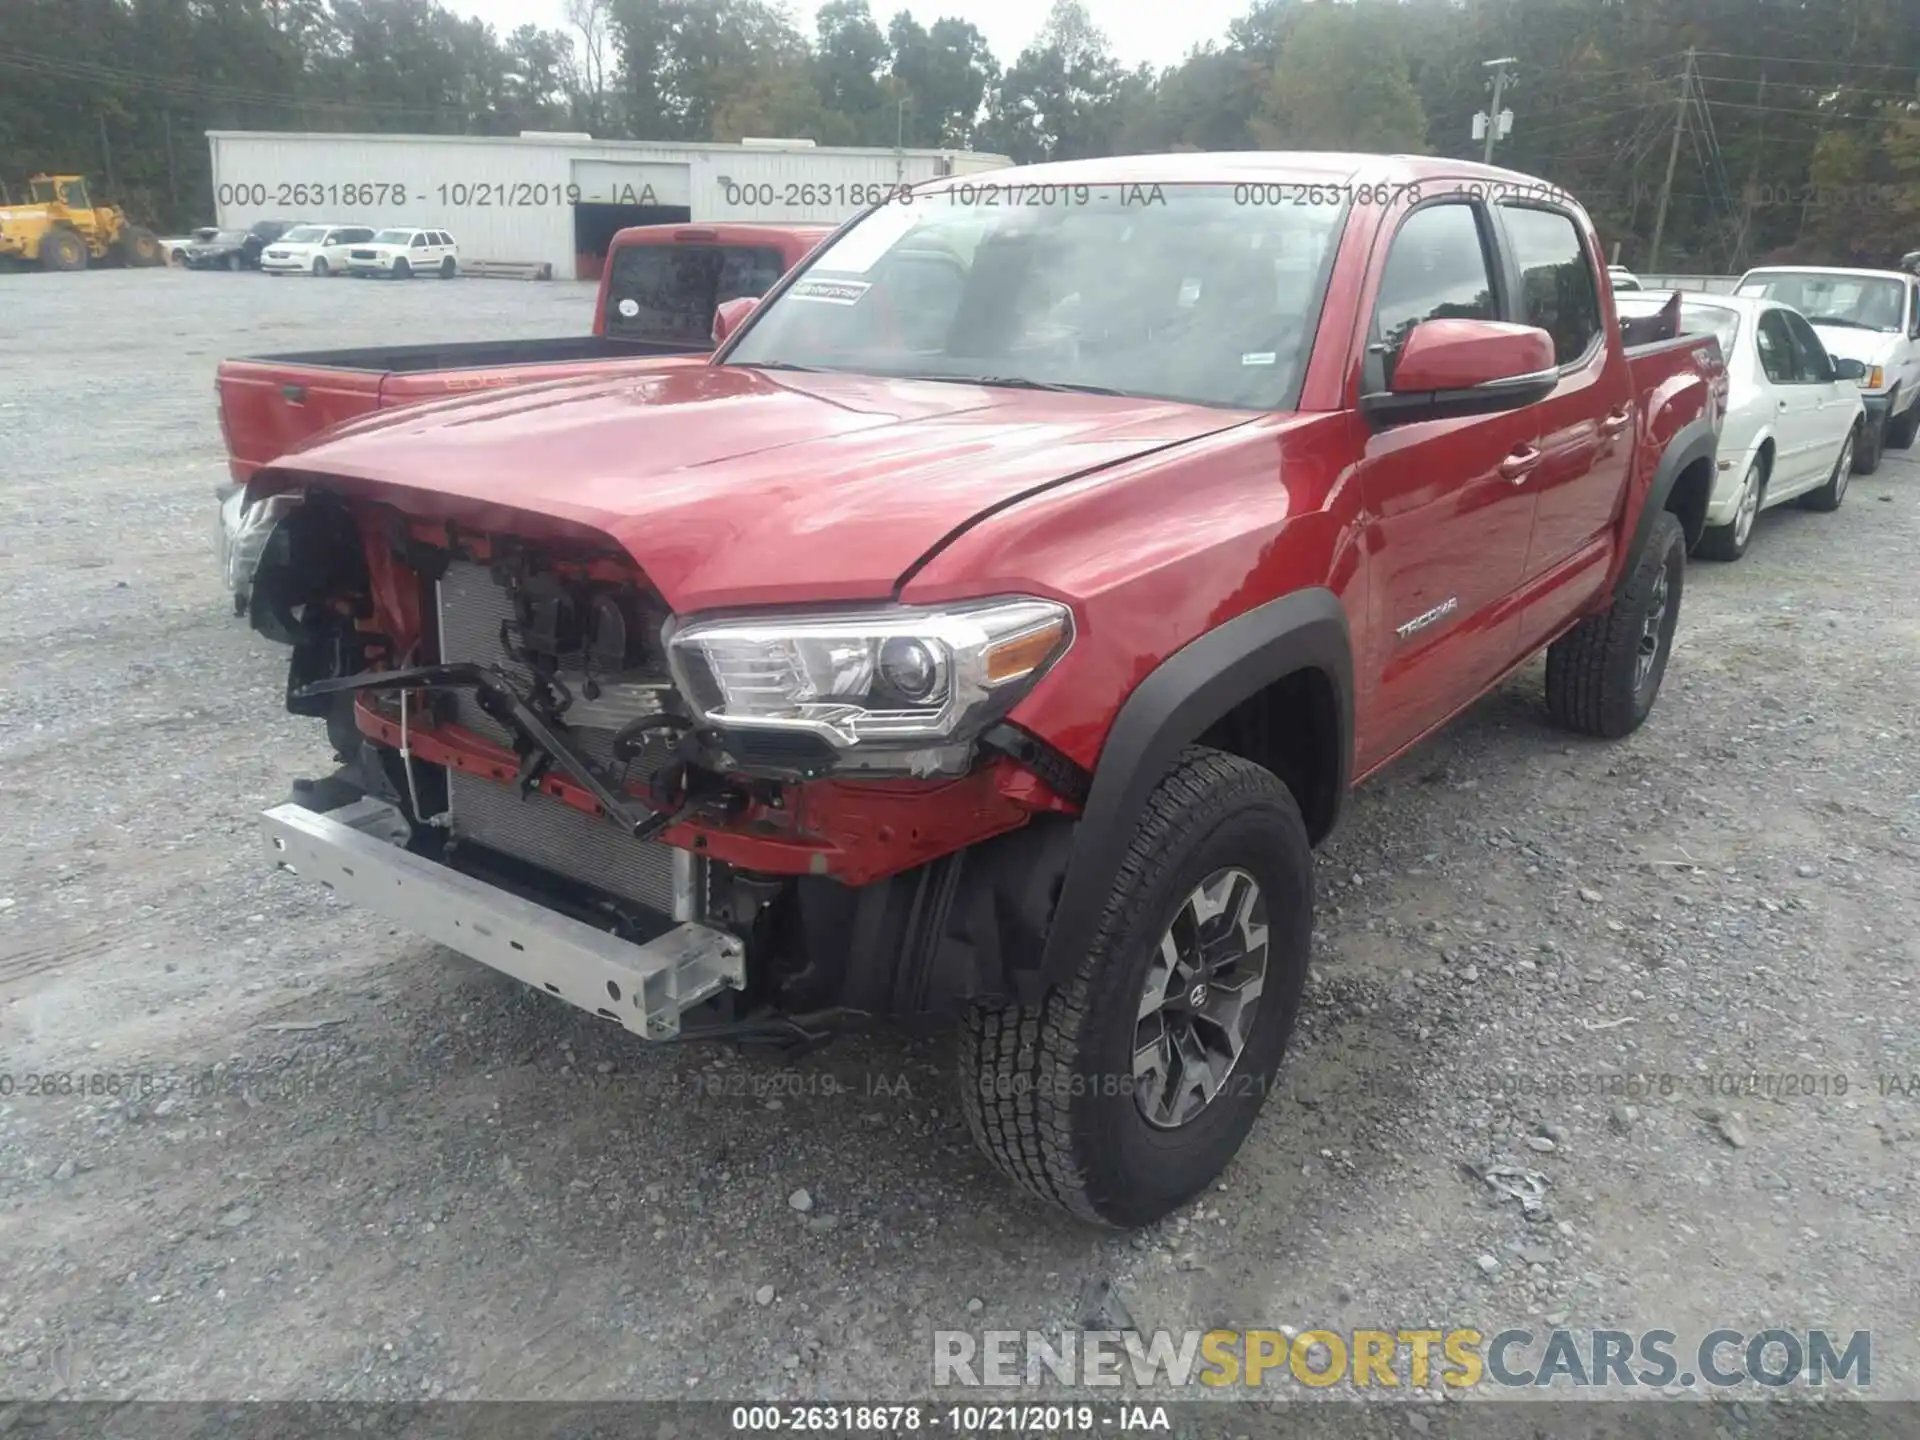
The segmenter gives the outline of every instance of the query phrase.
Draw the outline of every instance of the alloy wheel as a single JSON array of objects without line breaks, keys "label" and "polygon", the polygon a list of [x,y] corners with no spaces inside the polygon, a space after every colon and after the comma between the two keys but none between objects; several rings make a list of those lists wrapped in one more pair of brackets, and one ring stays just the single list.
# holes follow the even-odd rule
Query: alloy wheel
[{"label": "alloy wheel", "polygon": [[1134,1043],[1133,1090],[1140,1113],[1154,1128],[1173,1129],[1191,1122],[1219,1095],[1246,1046],[1265,981],[1268,941],[1267,904],[1257,880],[1245,870],[1229,866],[1212,872],[1189,892],[1154,952],[1140,999]]},{"label": "alloy wheel", "polygon": [[1652,587],[1636,653],[1634,680],[1636,693],[1644,689],[1659,657],[1669,602],[1670,588],[1669,582],[1670,568],[1663,565]]},{"label": "alloy wheel", "polygon": [[1735,519],[1734,540],[1737,548],[1744,550],[1750,537],[1760,506],[1762,485],[1760,461],[1756,460],[1747,471]]}]

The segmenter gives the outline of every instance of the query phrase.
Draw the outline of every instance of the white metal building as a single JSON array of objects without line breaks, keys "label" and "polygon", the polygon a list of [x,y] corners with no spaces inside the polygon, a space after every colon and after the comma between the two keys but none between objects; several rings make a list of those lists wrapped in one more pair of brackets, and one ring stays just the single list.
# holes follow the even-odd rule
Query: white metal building
[{"label": "white metal building", "polygon": [[528,133],[516,138],[209,131],[218,225],[239,228],[267,219],[442,228],[453,234],[465,260],[550,263],[555,277],[597,278],[612,233],[626,225],[697,222],[838,222],[858,212],[893,185],[1008,166],[1005,156],[946,150],[815,147],[794,139],[715,144],[604,141],[577,134]]}]

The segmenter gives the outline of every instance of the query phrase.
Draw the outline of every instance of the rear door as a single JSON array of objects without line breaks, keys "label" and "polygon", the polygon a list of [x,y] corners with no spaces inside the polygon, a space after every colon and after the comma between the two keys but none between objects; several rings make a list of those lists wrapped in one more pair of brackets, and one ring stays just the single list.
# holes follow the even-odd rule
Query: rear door
[{"label": "rear door", "polygon": [[[1536,502],[1525,475],[1539,461],[1538,418],[1525,408],[1502,414],[1409,423],[1366,434],[1359,478],[1367,516],[1369,610],[1372,617],[1363,664],[1373,720],[1360,737],[1359,765],[1363,772],[1386,760],[1474,698],[1510,664],[1516,652],[1517,612],[1513,603],[1526,556]],[[1502,318],[1507,290],[1488,208],[1476,198],[1449,198],[1412,206],[1373,259],[1378,278],[1362,368],[1362,393],[1386,389],[1401,348],[1417,322],[1437,318]]]},{"label": "rear door", "polygon": [[1773,312],[1782,316],[1793,346],[1796,378],[1794,387],[1804,398],[1800,400],[1805,418],[1806,443],[1797,490],[1825,483],[1858,410],[1858,389],[1853,383],[1839,380],[1823,343],[1803,314],[1785,309]]},{"label": "rear door", "polygon": [[1776,307],[1765,310],[1756,323],[1756,343],[1761,366],[1774,394],[1774,427],[1776,454],[1768,489],[1776,499],[1803,489],[1819,436],[1819,397],[1812,382],[1813,375],[1802,368],[1807,364],[1788,322],[1789,311]]}]

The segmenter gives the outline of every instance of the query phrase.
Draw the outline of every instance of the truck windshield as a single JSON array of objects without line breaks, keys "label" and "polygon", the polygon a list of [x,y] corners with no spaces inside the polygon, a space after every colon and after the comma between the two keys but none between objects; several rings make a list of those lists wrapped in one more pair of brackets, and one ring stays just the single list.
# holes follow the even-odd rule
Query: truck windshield
[{"label": "truck windshield", "polygon": [[1904,328],[1905,284],[1897,279],[1839,273],[1777,272],[1754,271],[1742,279],[1737,294],[1772,300],[1798,309],[1813,323],[1897,333]]},{"label": "truck windshield", "polygon": [[616,248],[609,265],[605,325],[608,336],[702,347],[710,343],[714,309],[729,299],[762,296],[786,269],[781,250],[771,247],[700,244],[631,244]]},{"label": "truck windshield", "polygon": [[1317,322],[1335,243],[1346,213],[1340,188],[1281,185],[1038,185],[1010,180],[960,182],[875,209],[833,242],[749,325],[727,363],[1124,394],[1238,408],[1279,409],[1294,403]]},{"label": "truck windshield", "polygon": [[281,238],[287,243],[317,243],[323,239],[327,233],[324,228],[315,226],[296,226],[285,233]]}]

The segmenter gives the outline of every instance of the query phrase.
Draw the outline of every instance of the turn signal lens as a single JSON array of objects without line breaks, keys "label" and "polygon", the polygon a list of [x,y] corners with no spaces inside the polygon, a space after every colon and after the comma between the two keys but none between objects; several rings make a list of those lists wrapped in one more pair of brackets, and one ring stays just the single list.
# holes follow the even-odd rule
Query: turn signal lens
[{"label": "turn signal lens", "polygon": [[1030,632],[996,643],[985,652],[985,672],[988,683],[995,685],[1027,675],[1042,666],[1057,653],[1066,634],[1066,621],[1062,617]]}]

